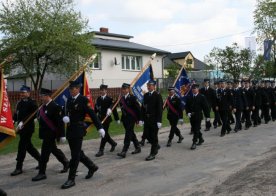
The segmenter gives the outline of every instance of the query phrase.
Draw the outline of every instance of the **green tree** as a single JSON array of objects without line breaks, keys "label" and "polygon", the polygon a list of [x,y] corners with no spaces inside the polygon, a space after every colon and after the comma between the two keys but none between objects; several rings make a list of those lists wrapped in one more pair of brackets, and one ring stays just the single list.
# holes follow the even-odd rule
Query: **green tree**
[{"label": "green tree", "polygon": [[181,65],[177,64],[178,63],[174,63],[167,66],[169,67],[166,68],[167,72],[166,77],[171,78],[176,78],[180,69],[181,69]]},{"label": "green tree", "polygon": [[2,3],[0,9],[0,31],[4,35],[0,42],[0,59],[12,54],[14,57],[13,63],[4,69],[8,72],[12,69],[18,69],[27,74],[31,79],[34,85],[35,90],[40,88],[46,72],[55,73],[70,74],[77,69],[81,57],[85,58],[91,55],[94,50],[91,44],[92,34],[88,33],[88,20],[82,18],[81,13],[74,11],[74,4],[73,0],[16,0],[14,1],[8,0]]},{"label": "green tree", "polygon": [[211,52],[205,57],[205,60],[208,64],[217,66],[217,69],[221,69],[224,73],[231,75],[234,79],[237,79],[243,74],[247,75],[250,69],[250,65],[252,61],[252,54],[249,49],[242,49],[236,44],[238,43],[233,43],[232,46],[228,46],[224,49],[217,48],[213,48]]}]

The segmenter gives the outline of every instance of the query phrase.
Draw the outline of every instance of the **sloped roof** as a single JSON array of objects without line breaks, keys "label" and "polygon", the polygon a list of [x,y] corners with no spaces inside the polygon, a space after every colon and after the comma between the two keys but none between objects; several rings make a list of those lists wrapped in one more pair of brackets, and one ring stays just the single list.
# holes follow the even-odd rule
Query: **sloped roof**
[{"label": "sloped roof", "polygon": [[140,44],[132,42],[127,41],[115,40],[98,38],[94,38],[92,41],[92,46],[93,44],[96,48],[109,49],[125,51],[129,51],[145,53],[156,53],[160,55],[169,54],[170,52],[147,46]]},{"label": "sloped roof", "polygon": [[193,56],[191,52],[190,51],[186,51],[186,52],[172,53],[168,55],[168,58],[172,60],[179,59],[184,59],[190,52],[192,56]]}]

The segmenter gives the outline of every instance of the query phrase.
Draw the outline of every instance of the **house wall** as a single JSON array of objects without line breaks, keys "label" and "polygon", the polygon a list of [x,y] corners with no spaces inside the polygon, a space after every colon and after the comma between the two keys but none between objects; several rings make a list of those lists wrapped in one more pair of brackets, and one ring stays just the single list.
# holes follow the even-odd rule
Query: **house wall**
[{"label": "house wall", "polygon": [[[110,87],[120,87],[124,82],[129,83],[133,82],[132,81],[140,71],[128,71],[122,70],[122,63],[121,61],[122,55],[131,55],[142,56],[142,65],[145,65],[149,60],[151,55],[150,54],[146,54],[130,52],[119,51],[103,50],[99,50],[97,51],[101,53],[101,69],[97,70],[98,69],[93,69],[91,74],[90,74],[88,78],[89,80],[89,84],[90,88],[97,88],[103,83],[109,86]],[[156,56],[156,57],[152,62],[153,71],[154,75],[155,78],[159,78],[162,77],[162,56]],[[118,59],[117,60],[117,64],[119,65],[114,65],[114,58]]]},{"label": "house wall", "polygon": [[189,68],[194,68],[194,58],[190,52],[185,58],[181,59],[175,59],[174,61],[179,64],[182,65],[186,66],[184,67],[187,68],[187,62],[185,62],[189,59],[192,59],[192,64],[189,65]]}]

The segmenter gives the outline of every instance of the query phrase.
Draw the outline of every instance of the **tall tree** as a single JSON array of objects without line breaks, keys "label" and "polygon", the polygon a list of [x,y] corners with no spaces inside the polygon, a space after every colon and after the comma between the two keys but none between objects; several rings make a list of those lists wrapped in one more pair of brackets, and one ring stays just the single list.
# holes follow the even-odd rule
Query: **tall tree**
[{"label": "tall tree", "polygon": [[12,54],[14,57],[13,63],[6,69],[8,72],[12,69],[16,69],[21,70],[30,77],[36,90],[40,88],[46,72],[55,73],[69,74],[76,70],[80,55],[85,58],[91,55],[94,49],[91,44],[91,40],[93,35],[89,33],[88,20],[82,18],[81,14],[74,10],[74,4],[73,0],[6,0],[6,2],[2,2],[0,9],[0,30],[4,36],[0,42],[0,59]]},{"label": "tall tree", "polygon": [[252,54],[249,49],[242,49],[236,44],[238,43],[233,43],[232,46],[228,46],[224,49],[217,48],[213,48],[211,52],[205,57],[205,62],[206,62],[210,65],[211,65],[218,68],[216,69],[221,69],[224,73],[229,74],[235,79],[237,79],[243,74],[247,75],[250,69],[250,65],[252,61]]}]

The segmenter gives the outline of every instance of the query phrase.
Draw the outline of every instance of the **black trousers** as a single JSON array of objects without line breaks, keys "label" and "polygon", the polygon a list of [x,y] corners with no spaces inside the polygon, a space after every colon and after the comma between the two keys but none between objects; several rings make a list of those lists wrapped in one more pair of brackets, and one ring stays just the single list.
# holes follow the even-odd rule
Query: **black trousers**
[{"label": "black trousers", "polygon": [[259,106],[255,106],[255,108],[252,112],[252,117],[254,125],[257,125],[261,123],[261,119],[259,113],[260,107]]},{"label": "black trousers", "polygon": [[96,166],[84,153],[82,150],[82,146],[83,138],[68,138],[68,141],[71,153],[70,167],[68,179],[73,180],[75,179],[76,174],[79,163],[80,162],[84,164],[88,169],[91,169]]},{"label": "black trousers", "polygon": [[31,141],[32,133],[23,133],[23,131],[20,135],[20,138],[18,146],[17,159],[16,157],[17,163],[16,168],[18,169],[22,169],[23,163],[27,152],[34,158],[39,162],[40,158],[40,154],[37,150],[33,145]]},{"label": "black trousers", "polygon": [[243,113],[244,113],[245,123],[245,127],[247,127],[247,128],[251,126],[252,124],[250,116],[251,110],[249,109],[247,110],[246,108]]},{"label": "black trousers", "polygon": [[241,110],[237,109],[236,108],[235,117],[235,121],[236,119],[235,125],[235,129],[238,130],[242,129],[241,116]]},{"label": "black trousers", "polygon": [[108,130],[109,132],[109,128],[110,122],[107,122],[107,121],[103,123],[103,128],[105,131],[105,137],[101,139],[100,147],[100,151],[101,150],[103,151],[107,142],[112,146],[116,145],[116,143],[110,136]]},{"label": "black trousers", "polygon": [[230,124],[235,122],[234,119],[231,109],[230,111],[229,109],[228,114],[228,120]]},{"label": "black trousers", "polygon": [[229,132],[231,129],[228,119],[228,110],[222,110],[220,111],[219,111],[222,122],[221,134],[225,134],[227,130]]},{"label": "black trousers", "polygon": [[43,139],[41,151],[41,158],[39,164],[39,173],[41,174],[45,174],[47,165],[48,160],[49,162],[49,157],[51,153],[56,157],[58,161],[62,163],[64,167],[68,162],[68,161],[63,152],[59,149],[57,147],[56,143],[55,138],[46,138],[44,139]]},{"label": "black trousers", "polygon": [[269,115],[269,105],[264,104],[266,105],[262,105],[262,114],[266,123],[271,120],[271,119]]},{"label": "black trousers", "polygon": [[169,140],[172,140],[174,137],[174,135],[178,136],[179,138],[181,135],[180,131],[177,127],[178,119],[168,119],[170,123],[171,127],[169,135]]},{"label": "black trousers", "polygon": [[157,126],[157,122],[151,117],[144,119],[144,131],[145,137],[149,142],[151,145],[151,149],[150,154],[152,155],[156,155],[158,152],[158,130],[159,130]]},{"label": "black trousers", "polygon": [[127,121],[129,122],[123,121],[123,125],[125,129],[125,135],[124,142],[124,146],[122,151],[127,152],[129,148],[131,141],[133,142],[134,146],[136,149],[140,147],[139,144],[138,140],[134,131],[135,122],[133,122]]},{"label": "black trousers", "polygon": [[276,107],[273,102],[271,105],[271,117],[273,121],[276,120]]},{"label": "black trousers", "polygon": [[191,127],[191,129],[193,133],[193,143],[195,143],[199,140],[202,140],[203,139],[201,131],[200,132],[201,126],[201,119],[197,118],[196,118],[192,116],[190,119]]},{"label": "black trousers", "polygon": [[218,111],[213,107],[214,114],[214,118],[213,125],[216,126],[219,124],[220,126],[222,124],[221,119],[219,112],[220,111]]}]

